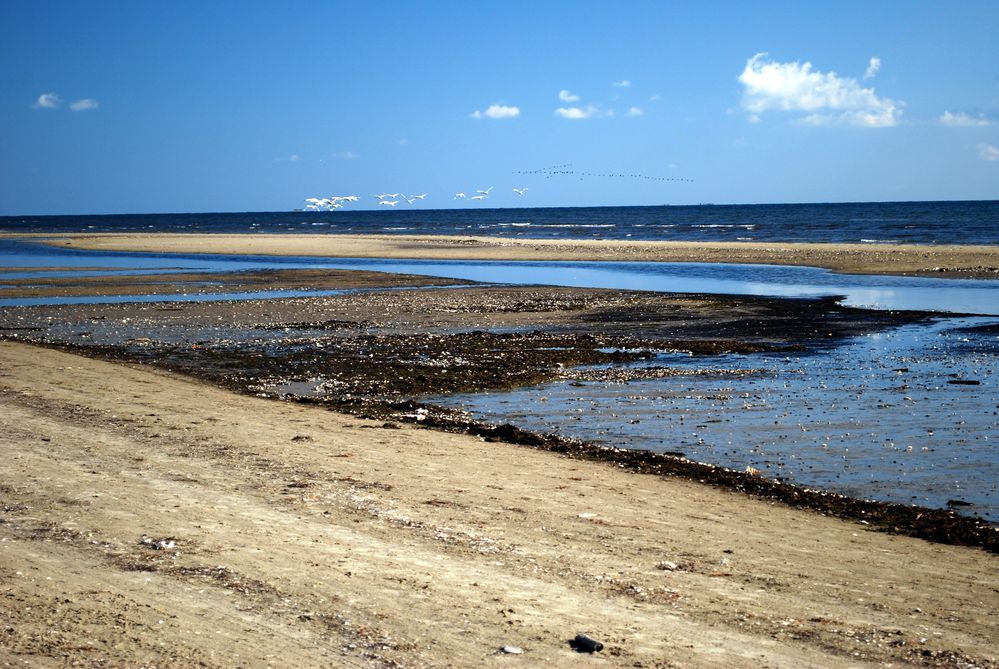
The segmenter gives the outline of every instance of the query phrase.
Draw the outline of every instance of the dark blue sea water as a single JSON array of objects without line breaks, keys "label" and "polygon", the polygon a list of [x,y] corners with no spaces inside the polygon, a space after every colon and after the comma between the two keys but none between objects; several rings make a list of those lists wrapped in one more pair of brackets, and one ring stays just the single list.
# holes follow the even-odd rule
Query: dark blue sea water
[{"label": "dark blue sea water", "polygon": [[446,209],[343,210],[327,212],[292,212],[0,217],[0,232],[131,232],[290,233],[313,232],[334,233],[476,235],[533,238],[729,241],[841,242],[864,243],[999,244],[999,201],[952,201],[948,202],[906,202],[753,205],[724,205],[562,208]]}]

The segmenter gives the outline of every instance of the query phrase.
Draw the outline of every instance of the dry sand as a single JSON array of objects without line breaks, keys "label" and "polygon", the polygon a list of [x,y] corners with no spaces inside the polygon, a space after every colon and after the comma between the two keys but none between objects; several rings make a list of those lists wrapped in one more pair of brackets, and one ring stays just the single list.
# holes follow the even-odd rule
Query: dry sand
[{"label": "dry sand", "polygon": [[[469,437],[371,422],[312,407],[241,396],[154,369],[104,362],[13,342],[1,342],[0,364],[0,657],[7,666],[494,666],[860,667],[871,666],[996,667],[999,653],[999,571],[994,554],[869,531],[865,526],[774,505],[699,484],[625,472],[614,467]],[[582,631],[606,644],[592,657],[575,653],[567,642]],[[502,646],[517,647],[523,654],[503,654]]]},{"label": "dry sand", "polygon": [[[999,278],[999,246],[977,245],[908,245],[723,242],[672,242],[584,240],[543,240],[477,237],[271,234],[251,235],[211,234],[105,234],[60,235],[53,243],[72,248],[163,252],[362,257],[446,259],[666,261],[751,263],[816,266],[846,273],[905,274],[968,278]],[[6,235],[21,238],[41,238],[41,235]]]}]

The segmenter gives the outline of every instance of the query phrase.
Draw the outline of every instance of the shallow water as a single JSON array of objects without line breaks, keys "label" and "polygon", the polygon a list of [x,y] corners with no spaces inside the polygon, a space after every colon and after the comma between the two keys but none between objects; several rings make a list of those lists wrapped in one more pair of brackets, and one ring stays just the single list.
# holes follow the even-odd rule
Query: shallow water
[{"label": "shallow water", "polygon": [[638,290],[667,292],[794,297],[843,296],[843,303],[849,306],[877,309],[918,310],[987,315],[999,315],[999,280],[976,281],[890,276],[841,275],[817,268],[745,264],[624,262],[577,262],[439,261],[348,260],[331,262],[331,266],[414,274],[423,274],[488,282]]},{"label": "shallow water", "polygon": [[712,373],[618,383],[603,381],[564,381],[503,393],[488,393],[432,398],[432,402],[460,408],[492,423],[510,422],[529,430],[558,433],[618,447],[685,453],[688,458],[738,469],[753,467],[767,476],[858,497],[935,507],[955,506],[959,510],[999,522],[999,460],[996,441],[999,430],[999,332],[997,319],[947,319],[928,325],[912,325],[881,333],[853,338],[844,344],[808,355],[787,356],[770,354],[703,356],[664,353],[645,365],[672,367],[685,372],[716,370]]},{"label": "shallow water", "polygon": [[[877,309],[918,310],[999,316],[999,280],[963,280],[889,276],[841,275],[817,268],[742,264],[619,262],[465,261],[406,260],[294,257],[115,253],[85,252],[10,242],[0,244],[0,266],[25,270],[5,273],[0,278],[36,278],[40,267],[59,268],[59,276],[66,276],[65,267],[80,267],[79,276],[94,276],[94,267],[116,268],[114,274],[126,270],[147,273],[151,270],[222,272],[274,269],[353,269],[422,275],[496,283],[532,284],[674,292],[799,297],[842,296],[845,305]],[[34,298],[30,301],[14,298],[0,299],[0,306],[19,306],[70,303],[64,298]],[[224,298],[208,293],[192,297],[150,296],[143,301],[210,300]],[[137,301],[135,297],[100,297],[103,302]],[[257,296],[288,297],[285,293]]]}]

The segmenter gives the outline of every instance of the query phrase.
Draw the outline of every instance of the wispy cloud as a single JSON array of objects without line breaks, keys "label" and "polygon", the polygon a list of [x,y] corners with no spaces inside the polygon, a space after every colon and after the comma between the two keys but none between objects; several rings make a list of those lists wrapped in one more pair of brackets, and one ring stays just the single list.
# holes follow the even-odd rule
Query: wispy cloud
[{"label": "wispy cloud", "polygon": [[611,83],[613,87],[622,88],[629,88],[632,86],[632,82],[626,78],[622,80]]},{"label": "wispy cloud", "polygon": [[655,94],[649,97],[649,101],[654,102],[660,101],[663,97],[659,94]]},{"label": "wispy cloud", "polygon": [[937,120],[941,125],[953,127],[983,127],[991,125],[991,121],[986,118],[981,114],[977,117],[973,117],[963,112],[953,113],[949,111],[945,111]]},{"label": "wispy cloud", "polygon": [[342,151],[335,152],[332,154],[332,158],[339,159],[348,160],[352,160],[360,158],[360,155],[353,151],[349,150],[344,150]]},{"label": "wispy cloud", "polygon": [[980,144],[978,147],[980,159],[987,161],[995,161],[999,160],[999,147],[989,144]]},{"label": "wispy cloud", "polygon": [[865,88],[852,78],[841,77],[832,72],[826,73],[814,71],[810,63],[766,61],[766,53],[758,53],[748,60],[744,69],[738,78],[745,88],[742,104],[743,109],[748,112],[750,121],[758,121],[762,113],[773,110],[789,112],[808,112],[798,121],[813,125],[849,125],[865,127],[891,127],[897,125],[902,112],[902,103],[878,96],[872,88]]},{"label": "wispy cloud", "polygon": [[94,110],[98,109],[99,103],[93,99],[88,98],[75,101],[68,106],[72,111],[76,112]]},{"label": "wispy cloud", "polygon": [[637,106],[632,106],[625,112],[625,116],[630,117],[639,117],[645,115],[645,111]]},{"label": "wispy cloud", "polygon": [[274,158],[272,162],[277,163],[283,163],[287,162],[294,163],[298,162],[300,160],[300,156],[297,154],[292,154],[288,156],[282,156]]},{"label": "wispy cloud", "polygon": [[561,101],[568,103],[572,103],[576,102],[580,100],[579,96],[571,93],[568,89],[563,89],[559,92],[558,96]]},{"label": "wispy cloud", "polygon": [[486,118],[496,120],[514,118],[520,115],[520,111],[519,107],[515,106],[499,104],[493,104],[483,111],[475,111],[470,114],[471,118],[478,119]]},{"label": "wispy cloud", "polygon": [[56,93],[42,93],[37,99],[32,108],[43,109],[54,109],[59,107],[63,101]]},{"label": "wispy cloud", "polygon": [[864,80],[870,79],[875,77],[880,69],[881,65],[881,60],[877,57],[872,57],[869,62],[868,66],[863,76]]},{"label": "wispy cloud", "polygon": [[405,146],[409,144],[410,140],[407,138],[401,138],[397,140],[396,139],[396,143],[401,146]]}]

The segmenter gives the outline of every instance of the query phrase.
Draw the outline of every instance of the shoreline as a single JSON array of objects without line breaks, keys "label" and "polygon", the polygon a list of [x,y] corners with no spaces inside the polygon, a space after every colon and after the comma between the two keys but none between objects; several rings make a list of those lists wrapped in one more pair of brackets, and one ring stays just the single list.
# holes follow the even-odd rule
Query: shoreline
[{"label": "shoreline", "polygon": [[71,234],[1,234],[0,238],[35,240],[67,248],[112,251],[312,256],[403,259],[408,258],[459,260],[614,261],[732,263],[808,266],[849,274],[890,274],[944,278],[999,279],[999,245],[902,245],[734,242],[567,240],[479,237],[304,234],[75,233]]},{"label": "shoreline", "polygon": [[[795,485],[727,468],[724,462],[703,465],[671,450],[673,457],[633,448],[607,448],[505,425],[487,425],[457,411],[424,402],[423,397],[470,392],[498,392],[576,378],[571,371],[582,365],[637,362],[648,356],[642,351],[683,350],[694,356],[768,351],[793,354],[932,317],[924,312],[886,312],[844,307],[832,300],[650,293],[601,289],[472,285],[460,288],[426,285],[419,291],[391,291],[413,277],[363,272],[302,270],[225,275],[197,275],[195,284],[212,278],[213,290],[264,284],[274,288],[296,286],[305,281],[321,281],[315,288],[342,290],[379,283],[383,291],[319,297],[172,304],[118,303],[11,308],[18,320],[0,334],[15,340],[45,344],[116,362],[148,364],[188,375],[248,395],[287,399],[381,420],[411,422],[418,416],[423,426],[566,453],[634,470],[702,481],[843,518],[863,520],[886,531],[999,551],[999,537],[989,523],[942,508],[920,507],[812,491],[806,482]],[[47,286],[46,291],[121,292],[119,283],[129,286],[130,277],[109,277],[99,281]],[[170,274],[141,276],[143,292],[191,291]],[[611,375],[615,381],[641,380],[643,371],[618,369]],[[307,379],[321,379],[326,390],[310,393]],[[673,376],[669,369],[654,368],[652,375]]]}]

